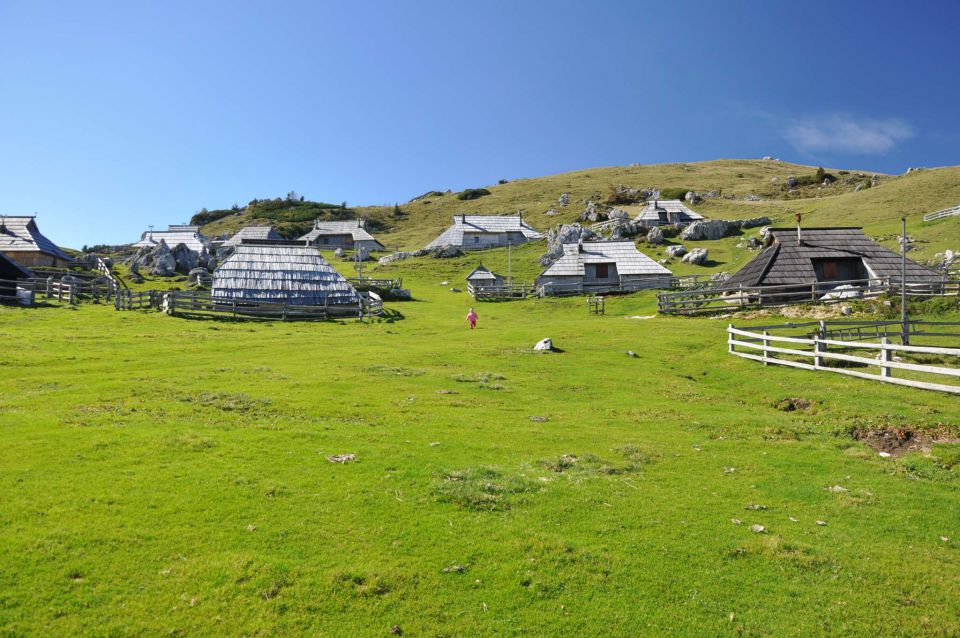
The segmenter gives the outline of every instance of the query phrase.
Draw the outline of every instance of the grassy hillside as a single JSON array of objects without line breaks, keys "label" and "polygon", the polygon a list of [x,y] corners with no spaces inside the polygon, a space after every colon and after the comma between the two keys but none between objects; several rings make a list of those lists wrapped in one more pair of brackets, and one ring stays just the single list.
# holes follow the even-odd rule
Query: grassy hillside
[{"label": "grassy hillside", "polygon": [[[4,635],[388,635],[394,624],[408,636],[735,635],[952,635],[960,632],[958,469],[955,444],[887,460],[848,434],[855,428],[944,429],[960,423],[960,404],[941,395],[832,375],[760,365],[725,354],[725,320],[637,317],[655,314],[652,293],[609,298],[607,316],[589,316],[581,298],[479,305],[479,330],[465,330],[466,295],[448,290],[474,259],[419,259],[381,268],[403,276],[418,300],[390,306],[404,316],[399,321],[307,323],[194,321],[145,312],[115,312],[108,306],[0,308],[0,337],[19,345],[3,352],[0,368],[0,494],[0,626]],[[513,251],[515,274],[532,276],[535,246]],[[786,413],[775,406],[785,397],[805,397],[813,407]],[[563,352],[535,356],[529,346],[548,335]],[[504,273],[506,252],[495,250],[482,258]],[[356,453],[353,463],[328,463],[328,455]]]},{"label": "grassy hillside", "polygon": [[[391,250],[420,248],[447,227],[453,214],[506,214],[521,211],[534,227],[545,230],[559,223],[575,221],[584,208],[583,199],[606,200],[612,188],[620,184],[630,187],[720,192],[721,197],[707,199],[692,207],[709,218],[737,219],[767,215],[779,223],[793,225],[795,212],[803,212],[805,225],[863,225],[867,233],[893,248],[901,214],[908,217],[910,236],[918,240],[912,258],[931,261],[936,253],[947,249],[960,250],[960,217],[924,225],[922,214],[960,203],[960,167],[926,170],[899,176],[879,175],[877,184],[854,193],[856,185],[869,185],[873,173],[826,169],[837,180],[827,186],[816,184],[801,186],[788,193],[784,185],[788,175],[810,181],[818,167],[762,160],[719,160],[706,162],[600,168],[484,186],[491,194],[473,200],[459,200],[456,193],[438,189],[430,194],[399,205],[399,215],[394,206],[364,206],[342,209],[335,205],[293,202],[288,211],[264,210],[263,204],[247,207],[204,227],[208,234],[230,233],[247,224],[276,223],[290,235],[302,230],[315,213],[326,218],[359,215],[371,220],[379,238]],[[669,264],[676,272],[734,270],[752,257],[751,251],[736,247],[742,238],[729,238],[715,242],[697,242],[717,256],[706,268]],[[562,192],[570,192],[570,206],[560,207],[557,200]],[[646,246],[645,250],[660,257],[662,251]],[[640,209],[636,204],[622,207],[633,213]],[[758,195],[762,201],[744,200],[747,195]],[[552,209],[560,212],[553,217],[544,214]]]}]

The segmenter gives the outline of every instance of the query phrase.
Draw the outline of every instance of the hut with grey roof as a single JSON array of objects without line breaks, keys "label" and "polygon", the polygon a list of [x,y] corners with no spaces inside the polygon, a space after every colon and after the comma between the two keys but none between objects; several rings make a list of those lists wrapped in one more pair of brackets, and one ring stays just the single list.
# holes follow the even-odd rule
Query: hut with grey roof
[{"label": "hut with grey roof", "polygon": [[681,200],[654,200],[647,203],[635,221],[646,227],[677,224],[688,224],[705,218],[688,207]]},{"label": "hut with grey roof", "polygon": [[466,278],[469,285],[476,289],[484,289],[482,288],[499,286],[503,284],[503,277],[494,273],[485,267],[481,262]]},{"label": "hut with grey roof", "polygon": [[282,240],[283,238],[276,230],[273,226],[250,226],[245,227],[240,230],[230,238],[223,242],[222,246],[229,247],[235,247],[241,244],[245,240]]},{"label": "hut with grey roof", "polygon": [[466,215],[462,214],[453,216],[453,224],[425,247],[429,249],[451,245],[466,250],[473,250],[516,245],[543,238],[544,235],[524,222],[522,215],[499,216],[495,215]]},{"label": "hut with grey roof", "polygon": [[359,295],[352,285],[322,257],[317,248],[303,241],[243,240],[234,251],[214,272],[211,296],[214,301],[237,301],[312,306],[359,306]]},{"label": "hut with grey roof", "polygon": [[63,267],[72,262],[73,258],[40,232],[34,216],[0,216],[0,251],[21,265],[28,267]]},{"label": "hut with grey roof", "polygon": [[563,244],[562,255],[540,274],[536,281],[540,294],[546,296],[566,294],[628,292],[644,289],[670,287],[673,272],[638,250],[632,241],[600,241]]},{"label": "hut with grey roof", "polygon": [[[865,235],[860,227],[838,227],[834,228],[770,228],[766,235],[766,247],[740,270],[717,288],[722,291],[732,291],[744,288],[775,286],[799,286],[808,292],[812,283],[821,292],[826,293],[840,285],[866,284],[870,280],[883,280],[896,283],[901,280],[901,255],[877,243]],[[906,260],[906,278],[908,283],[925,284],[937,284],[944,281],[944,274],[910,260]]]},{"label": "hut with grey roof", "polygon": [[331,249],[357,250],[362,248],[369,252],[386,250],[384,246],[366,230],[366,222],[360,219],[347,221],[328,221],[316,220],[312,229],[299,239],[323,249]]},{"label": "hut with grey roof", "polygon": [[197,252],[201,252],[207,239],[199,230],[199,226],[191,225],[170,225],[166,231],[149,230],[142,233],[140,240],[132,245],[137,248],[156,248],[162,239],[171,250],[179,244],[183,244],[189,249]]}]

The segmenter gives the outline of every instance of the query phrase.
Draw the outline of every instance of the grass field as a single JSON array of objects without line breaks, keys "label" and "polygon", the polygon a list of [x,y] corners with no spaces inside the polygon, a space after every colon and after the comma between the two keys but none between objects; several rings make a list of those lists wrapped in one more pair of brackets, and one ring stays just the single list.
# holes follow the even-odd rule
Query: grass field
[{"label": "grass field", "polygon": [[[0,636],[263,636],[286,635],[387,636],[395,625],[406,636],[876,635],[947,636],[960,634],[960,487],[957,445],[939,444],[929,453],[886,459],[848,434],[854,429],[907,428],[958,433],[960,404],[956,398],[832,375],[763,366],[725,355],[725,319],[636,318],[656,313],[652,294],[608,298],[606,317],[589,316],[583,298],[478,305],[479,330],[465,329],[468,296],[450,291],[475,264],[476,256],[451,261],[413,260],[377,270],[402,275],[417,301],[390,305],[404,317],[392,322],[293,323],[192,320],[92,306],[0,310]],[[515,278],[535,275],[536,246],[513,251]],[[812,407],[786,413],[774,405],[788,396],[806,398]],[[547,336],[564,352],[533,355],[531,345]],[[505,253],[483,253],[484,262],[505,272]],[[356,461],[331,464],[327,456],[350,453]]]}]

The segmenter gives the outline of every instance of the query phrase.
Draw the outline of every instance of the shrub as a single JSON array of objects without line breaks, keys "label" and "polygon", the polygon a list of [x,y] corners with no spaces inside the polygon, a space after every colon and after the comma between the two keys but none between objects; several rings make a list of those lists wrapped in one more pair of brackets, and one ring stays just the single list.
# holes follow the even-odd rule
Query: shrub
[{"label": "shrub", "polygon": [[693,189],[687,188],[678,188],[672,187],[670,188],[664,188],[660,190],[660,198],[667,200],[677,199],[681,200],[685,198],[686,193],[691,191]]},{"label": "shrub", "polygon": [[190,224],[200,226],[208,224],[228,216],[235,214],[236,211],[232,209],[224,209],[209,211],[207,209],[203,208],[190,218]]},{"label": "shrub", "polygon": [[467,189],[457,194],[457,199],[466,201],[467,200],[473,200],[484,196],[491,195],[490,191],[484,188],[478,188],[476,189]]}]

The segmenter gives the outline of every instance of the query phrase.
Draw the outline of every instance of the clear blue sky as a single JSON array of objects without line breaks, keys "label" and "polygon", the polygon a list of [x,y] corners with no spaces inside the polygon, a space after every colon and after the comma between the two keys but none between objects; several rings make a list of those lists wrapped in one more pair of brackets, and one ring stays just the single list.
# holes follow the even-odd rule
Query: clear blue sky
[{"label": "clear blue sky", "polygon": [[60,2],[0,0],[0,214],[38,213],[41,228],[58,243],[73,246],[134,241],[147,226],[183,222],[201,207],[220,208],[294,190],[310,199],[356,204],[399,203],[426,190],[483,186],[502,178],[535,176],[596,166],[771,155],[799,162],[900,173],[910,166],[957,165],[960,146],[960,77],[956,30],[960,20],[960,2],[543,2],[507,1],[313,2],[173,1]]}]

